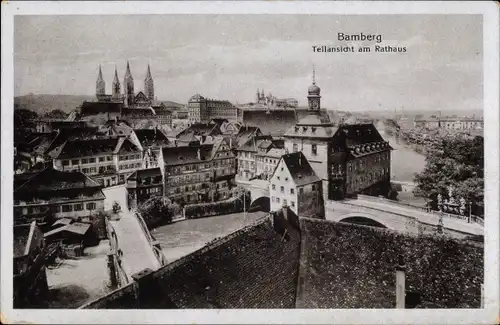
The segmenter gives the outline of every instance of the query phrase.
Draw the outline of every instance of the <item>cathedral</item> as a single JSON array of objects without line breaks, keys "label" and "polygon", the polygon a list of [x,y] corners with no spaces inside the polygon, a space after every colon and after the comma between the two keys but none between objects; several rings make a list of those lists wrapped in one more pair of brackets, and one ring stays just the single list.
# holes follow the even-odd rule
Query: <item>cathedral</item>
[{"label": "cathedral", "polygon": [[101,65],[99,68],[98,77],[96,83],[96,97],[99,102],[122,102],[126,108],[147,108],[155,105],[154,86],[154,82],[151,73],[149,63],[147,69],[146,76],[144,80],[144,91],[134,92],[134,80],[130,68],[129,62],[128,61],[123,83],[124,91],[122,95],[121,91],[121,87],[116,66],[115,69],[114,78],[112,84],[112,95],[106,94],[105,82],[102,75]]}]

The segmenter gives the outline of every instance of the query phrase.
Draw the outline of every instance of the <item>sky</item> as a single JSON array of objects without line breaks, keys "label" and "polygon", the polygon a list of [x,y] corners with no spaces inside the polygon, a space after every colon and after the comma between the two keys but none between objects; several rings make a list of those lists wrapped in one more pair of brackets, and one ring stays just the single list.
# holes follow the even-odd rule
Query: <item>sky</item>
[{"label": "sky", "polygon": [[[158,100],[170,100],[185,104],[196,92],[208,98],[224,99],[237,103],[254,102],[256,90],[261,88],[279,98],[294,97],[304,106],[307,102],[307,89],[312,81],[312,68],[316,67],[316,83],[321,89],[322,107],[341,110],[452,110],[482,109],[483,76],[482,71],[482,16],[468,15],[361,15],[356,16],[334,15],[124,15],[120,16],[105,15],[101,16],[15,16],[14,44],[15,95],[33,94],[59,94],[94,95],[99,64],[106,82],[106,92],[110,94],[115,65],[123,88],[123,76],[129,59],[136,91],[143,89],[148,62],[155,82],[155,92]],[[361,45],[406,46],[406,53],[313,53],[312,45],[357,46]],[[381,34],[383,42],[347,42],[338,40],[337,34]]]}]

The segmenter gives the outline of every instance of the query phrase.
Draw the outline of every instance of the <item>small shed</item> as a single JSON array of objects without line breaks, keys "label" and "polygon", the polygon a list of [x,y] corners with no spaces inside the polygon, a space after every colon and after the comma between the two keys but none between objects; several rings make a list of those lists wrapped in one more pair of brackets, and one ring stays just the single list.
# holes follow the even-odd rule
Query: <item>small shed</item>
[{"label": "small shed", "polygon": [[64,244],[77,244],[82,243],[85,245],[89,240],[89,231],[91,224],[87,223],[75,222],[54,229],[44,234],[45,240],[49,242],[54,242],[58,241]]}]

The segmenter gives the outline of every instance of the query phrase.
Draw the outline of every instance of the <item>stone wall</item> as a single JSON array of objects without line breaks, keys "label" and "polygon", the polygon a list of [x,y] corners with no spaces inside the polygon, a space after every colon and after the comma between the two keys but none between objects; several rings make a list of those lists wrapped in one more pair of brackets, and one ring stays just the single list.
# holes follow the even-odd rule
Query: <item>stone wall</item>
[{"label": "stone wall", "polygon": [[314,219],[301,219],[302,240],[301,263],[297,304],[296,308],[395,308],[395,269],[400,254],[406,262],[406,290],[420,294],[422,302],[436,304],[444,308],[480,308],[480,286],[483,282],[483,247],[444,237],[416,236],[394,232],[385,229],[331,222]]},{"label": "stone wall", "polygon": [[136,282],[118,290],[103,298],[91,303],[83,308],[294,308],[295,304],[300,244],[300,235],[298,230],[286,224],[286,234],[276,230],[271,219],[267,218],[262,221],[238,231],[224,238],[217,240],[201,249],[158,270],[138,278]]}]

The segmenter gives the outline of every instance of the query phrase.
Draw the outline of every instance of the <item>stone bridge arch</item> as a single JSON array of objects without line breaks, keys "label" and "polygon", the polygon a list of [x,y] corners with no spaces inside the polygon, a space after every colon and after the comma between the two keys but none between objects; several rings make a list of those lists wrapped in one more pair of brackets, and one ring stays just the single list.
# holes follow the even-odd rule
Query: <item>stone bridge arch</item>
[{"label": "stone bridge arch", "polygon": [[361,212],[355,212],[347,214],[336,217],[334,221],[339,222],[345,222],[358,224],[377,227],[393,229],[397,229],[395,225],[393,225],[391,221],[377,216],[372,214]]},{"label": "stone bridge arch", "polygon": [[270,212],[270,198],[267,196],[261,196],[251,201],[249,211],[259,211]]}]

